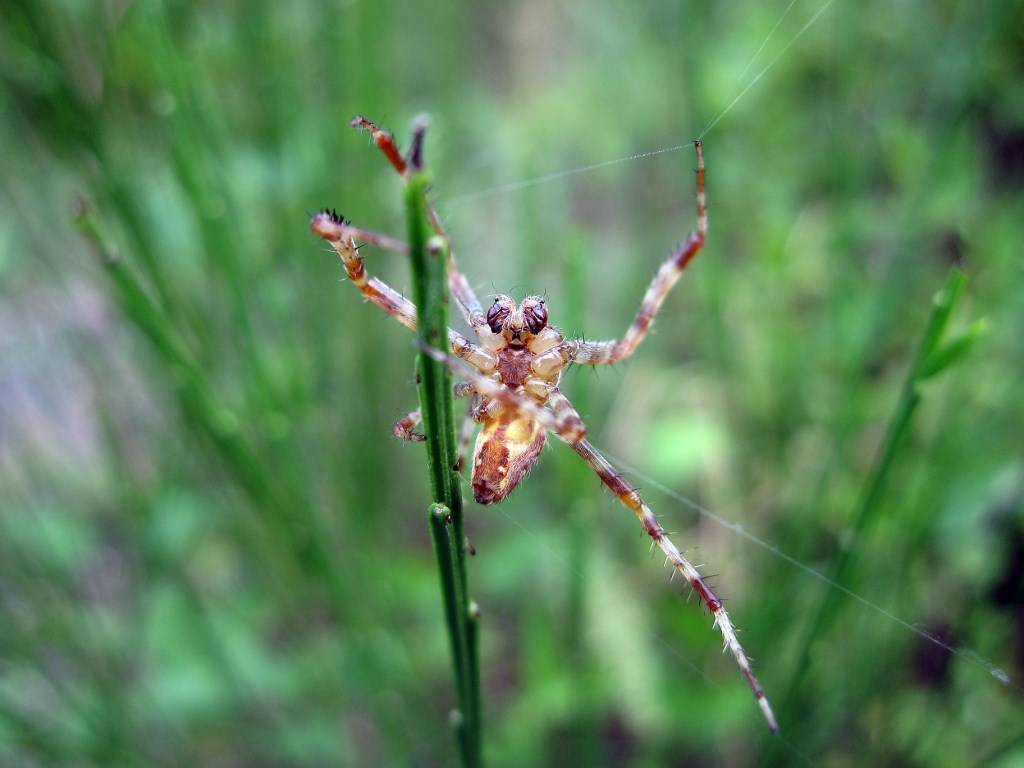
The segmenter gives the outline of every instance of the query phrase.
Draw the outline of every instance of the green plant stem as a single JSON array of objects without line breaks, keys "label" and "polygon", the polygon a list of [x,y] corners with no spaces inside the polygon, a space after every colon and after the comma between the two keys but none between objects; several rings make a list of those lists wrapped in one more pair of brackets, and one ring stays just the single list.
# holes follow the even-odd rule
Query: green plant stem
[{"label": "green plant stem", "polygon": [[[456,470],[457,446],[450,372],[445,364],[421,352],[417,362],[420,402],[434,502],[430,508],[430,527],[438,563],[444,608],[452,655],[458,711],[453,718],[462,765],[468,768],[482,765],[481,718],[477,620],[468,596],[465,559],[466,552],[460,479]],[[406,199],[409,242],[420,344],[448,354],[448,317],[447,244],[441,236],[430,236],[425,195],[427,183],[426,174],[421,171],[409,176]]]}]

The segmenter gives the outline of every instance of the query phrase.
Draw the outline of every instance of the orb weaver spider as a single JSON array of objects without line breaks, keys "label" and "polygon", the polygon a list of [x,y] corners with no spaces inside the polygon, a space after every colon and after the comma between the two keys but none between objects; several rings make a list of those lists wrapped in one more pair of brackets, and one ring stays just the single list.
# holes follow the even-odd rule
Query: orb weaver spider
[{"label": "orb weaver spider", "polygon": [[[447,330],[451,357],[441,356],[465,381],[455,386],[455,396],[468,397],[470,418],[481,427],[472,458],[471,484],[476,502],[486,505],[501,501],[513,491],[539,457],[549,431],[568,444],[590,467],[623,504],[636,514],[644,529],[675,569],[683,575],[708,609],[750,687],[773,733],[779,727],[721,600],[696,569],[673,544],[641,496],[585,438],[586,429],[578,413],[558,387],[562,372],[572,363],[601,366],[629,358],[649,330],[664,299],[690,261],[702,248],[707,238],[707,214],[704,189],[705,171],[702,144],[694,141],[697,158],[696,180],[697,230],[663,262],[649,286],[632,323],[621,340],[595,342],[565,337],[550,323],[544,298],[530,294],[518,304],[509,296],[498,294],[486,312],[456,263],[449,247],[449,288],[461,312],[479,341],[475,343],[453,330]],[[366,298],[412,330],[417,330],[416,305],[378,279],[368,275],[358,252],[357,239],[393,251],[408,252],[408,246],[387,236],[352,225],[332,211],[325,210],[311,217],[311,230],[329,242],[341,258],[347,275]],[[364,117],[353,118],[352,127],[366,130],[404,180],[412,167],[420,165],[425,125],[418,126],[408,158],[404,158],[390,135]],[[425,438],[413,431],[421,420],[418,409],[393,425],[394,434],[410,441]],[[434,209],[426,206],[431,226],[442,237],[447,238]]]}]

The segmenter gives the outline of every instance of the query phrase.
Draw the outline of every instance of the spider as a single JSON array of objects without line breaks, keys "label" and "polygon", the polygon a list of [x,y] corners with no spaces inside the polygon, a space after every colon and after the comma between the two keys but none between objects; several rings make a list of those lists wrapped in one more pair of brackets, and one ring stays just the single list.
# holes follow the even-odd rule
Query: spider
[{"label": "spider", "polygon": [[[510,296],[498,294],[486,312],[449,252],[449,287],[460,311],[477,338],[476,343],[451,329],[447,330],[451,357],[441,357],[467,380],[455,386],[455,396],[468,397],[470,419],[481,426],[472,457],[471,485],[478,504],[496,504],[511,494],[540,455],[549,431],[568,444],[589,466],[622,503],[636,514],[645,530],[676,571],[680,571],[708,609],[750,687],[772,732],[778,730],[775,718],[720,598],[669,538],[637,490],[585,439],[586,429],[578,413],[559,388],[561,374],[569,364],[605,365],[629,358],[649,330],[664,299],[690,261],[704,246],[707,235],[707,214],[704,189],[705,171],[702,144],[695,140],[697,229],[664,261],[649,286],[632,323],[621,339],[597,342],[565,337],[549,321],[545,299],[531,294],[518,303]],[[311,218],[311,230],[329,242],[341,258],[348,276],[365,297],[410,329],[416,330],[417,316],[414,304],[377,278],[367,275],[356,240],[399,252],[408,252],[407,245],[384,235],[357,227],[326,209]],[[404,180],[419,163],[425,126],[418,126],[408,157],[404,159],[391,135],[362,116],[352,119],[352,126],[366,131]],[[414,430],[421,420],[417,409],[394,425],[394,434],[408,440],[425,439]],[[446,236],[433,207],[427,206],[429,220],[439,236]]]}]

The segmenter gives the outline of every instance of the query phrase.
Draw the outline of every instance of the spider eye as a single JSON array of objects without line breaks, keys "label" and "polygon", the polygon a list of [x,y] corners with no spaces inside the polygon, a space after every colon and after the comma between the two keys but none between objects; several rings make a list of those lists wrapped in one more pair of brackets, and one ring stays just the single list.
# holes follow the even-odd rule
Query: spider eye
[{"label": "spider eye", "polygon": [[542,302],[540,302],[524,309],[524,317],[525,323],[529,331],[533,334],[537,334],[546,326],[548,317],[547,311]]},{"label": "spider eye", "polygon": [[486,317],[487,324],[494,333],[500,333],[506,320],[510,313],[509,308],[497,298],[494,304],[488,311]]}]

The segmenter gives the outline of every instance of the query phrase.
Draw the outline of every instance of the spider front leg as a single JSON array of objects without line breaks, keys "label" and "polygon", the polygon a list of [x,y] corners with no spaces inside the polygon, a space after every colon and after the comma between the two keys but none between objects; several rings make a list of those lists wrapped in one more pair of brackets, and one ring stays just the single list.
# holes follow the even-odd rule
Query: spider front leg
[{"label": "spider front leg", "polygon": [[[390,133],[382,129],[365,117],[357,116],[350,122],[353,128],[368,131],[374,143],[384,154],[390,163],[405,181],[408,176],[408,170],[413,158],[421,156],[423,139],[426,127],[424,123],[418,123],[414,130],[414,140],[409,152],[409,160],[403,157]],[[453,249],[449,246],[448,280],[450,290],[454,297],[464,318],[477,334],[486,333],[488,329],[480,302],[465,276],[458,268]],[[447,236],[438,216],[428,200],[427,213],[431,225],[435,231],[447,240]]]},{"label": "spider front leg", "polygon": [[620,501],[637,515],[646,532],[662,551],[675,570],[682,574],[714,617],[714,625],[721,631],[726,648],[730,650],[742,672],[746,678],[772,732],[778,731],[778,725],[771,708],[759,683],[753,672],[748,658],[738,639],[737,632],[728,615],[722,602],[696,569],[670,540],[652,512],[635,488],[625,480],[599,452],[584,439],[570,445],[587,463]]},{"label": "spider front leg", "polygon": [[[324,210],[311,218],[310,227],[313,232],[328,241],[341,258],[348,277],[366,298],[413,331],[417,331],[417,310],[413,303],[379,279],[368,275],[355,242],[357,236],[385,248],[407,252],[405,245],[388,237],[355,227],[333,211]],[[449,343],[452,354],[468,362],[479,370],[492,370],[497,363],[494,354],[448,328]]]},{"label": "spider front leg", "polygon": [[694,141],[697,158],[696,176],[697,230],[690,234],[686,242],[665,260],[650,283],[633,322],[623,337],[617,340],[601,342],[569,341],[565,344],[573,345],[572,360],[581,364],[598,365],[616,362],[630,356],[648,332],[663,301],[686,267],[702,248],[707,240],[707,212],[704,188],[705,170],[701,141]]},{"label": "spider front leg", "polygon": [[328,241],[341,258],[348,277],[367,299],[385,311],[411,330],[416,331],[416,308],[413,303],[378,279],[367,274],[355,242],[356,233],[365,236],[365,231],[354,228],[345,220],[332,211],[325,210],[311,217],[310,227],[313,232]]}]

